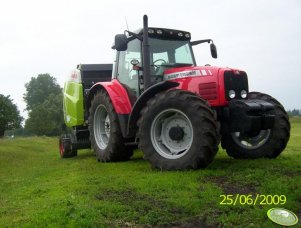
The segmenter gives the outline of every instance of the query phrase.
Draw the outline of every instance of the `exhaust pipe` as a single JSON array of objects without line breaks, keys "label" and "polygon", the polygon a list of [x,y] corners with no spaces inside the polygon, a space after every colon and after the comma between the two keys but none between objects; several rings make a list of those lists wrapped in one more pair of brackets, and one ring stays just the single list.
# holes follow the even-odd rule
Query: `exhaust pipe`
[{"label": "exhaust pipe", "polygon": [[151,86],[150,75],[150,55],[148,39],[148,19],[147,15],[144,15],[143,18],[143,51],[142,49],[143,55],[143,75],[144,87],[144,91]]}]

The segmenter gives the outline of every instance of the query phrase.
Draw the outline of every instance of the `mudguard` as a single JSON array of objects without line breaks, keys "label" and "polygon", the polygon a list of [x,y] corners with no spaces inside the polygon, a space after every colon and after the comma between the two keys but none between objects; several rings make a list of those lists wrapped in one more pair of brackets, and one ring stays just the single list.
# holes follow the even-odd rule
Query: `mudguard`
[{"label": "mudguard", "polygon": [[89,110],[91,105],[91,102],[95,94],[100,90],[105,90],[108,94],[109,96],[115,111],[117,114],[119,121],[120,127],[124,138],[125,136],[126,138],[126,133],[127,127],[128,117],[132,109],[132,106],[126,90],[120,83],[118,80],[114,79],[112,81],[108,82],[99,82],[93,85],[93,86],[90,90],[87,96],[88,96],[86,100],[85,107],[86,116],[90,115],[89,114]]},{"label": "mudguard", "polygon": [[86,111],[88,111],[91,105],[91,102],[94,96],[98,90],[103,89],[107,92],[110,98],[113,105],[114,109],[117,114],[130,114],[132,107],[130,100],[126,91],[125,88],[121,85],[119,81],[115,79],[111,80],[113,81],[107,82],[101,82],[95,83],[88,93],[88,97],[86,100]]}]

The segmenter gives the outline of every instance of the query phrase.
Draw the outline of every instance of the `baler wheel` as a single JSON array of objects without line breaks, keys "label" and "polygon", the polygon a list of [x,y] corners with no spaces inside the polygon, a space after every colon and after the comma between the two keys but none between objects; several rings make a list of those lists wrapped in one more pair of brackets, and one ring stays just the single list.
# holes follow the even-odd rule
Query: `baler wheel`
[{"label": "baler wheel", "polygon": [[60,157],[63,158],[70,158],[76,156],[77,156],[77,150],[73,148],[72,149],[72,144],[70,135],[66,134],[65,134],[61,136],[59,140],[59,147]]}]

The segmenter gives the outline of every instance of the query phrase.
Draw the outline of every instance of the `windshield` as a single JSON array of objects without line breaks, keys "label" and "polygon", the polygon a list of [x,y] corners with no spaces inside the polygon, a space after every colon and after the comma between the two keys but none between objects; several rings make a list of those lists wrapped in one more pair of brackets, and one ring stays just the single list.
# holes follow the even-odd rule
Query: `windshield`
[{"label": "windshield", "polygon": [[191,47],[189,43],[189,41],[167,40],[163,40],[159,39],[149,38],[150,50],[150,64],[153,66],[178,67],[185,66],[194,66],[195,62],[193,56]]}]

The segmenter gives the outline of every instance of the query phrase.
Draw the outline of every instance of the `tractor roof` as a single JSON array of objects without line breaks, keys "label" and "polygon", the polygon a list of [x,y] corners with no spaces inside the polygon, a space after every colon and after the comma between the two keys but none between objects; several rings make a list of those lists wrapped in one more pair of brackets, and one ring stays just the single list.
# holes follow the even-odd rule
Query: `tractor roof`
[{"label": "tractor roof", "polygon": [[[148,34],[150,38],[164,39],[167,40],[190,40],[191,38],[191,34],[188,32],[179,30],[163,28],[159,28],[149,27],[148,30]],[[134,32],[137,34],[143,35],[143,29],[139,29]]]}]

